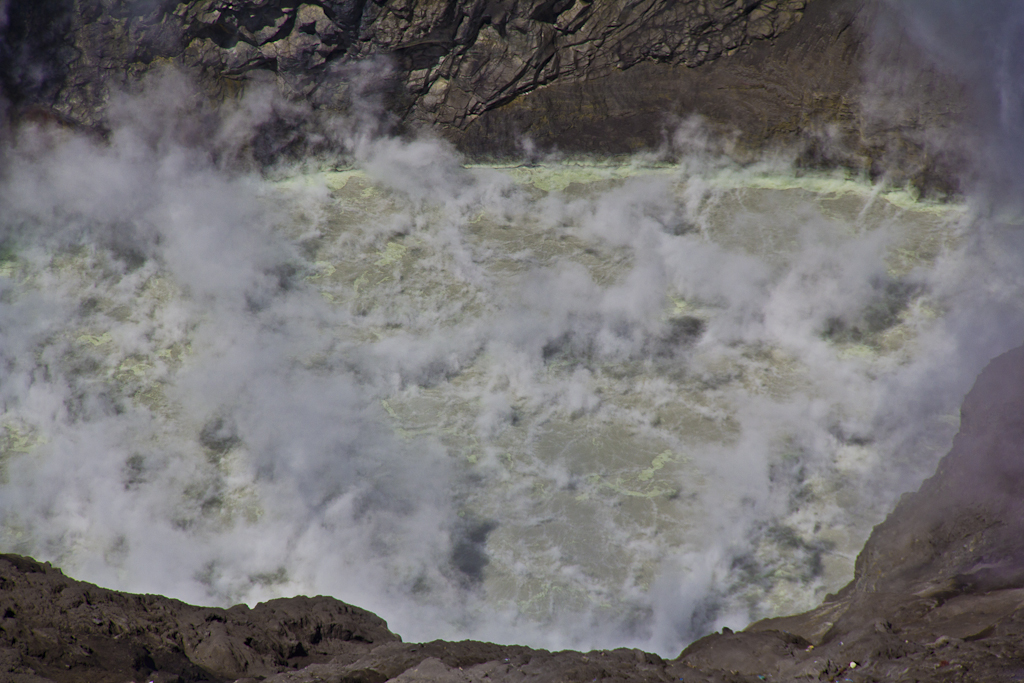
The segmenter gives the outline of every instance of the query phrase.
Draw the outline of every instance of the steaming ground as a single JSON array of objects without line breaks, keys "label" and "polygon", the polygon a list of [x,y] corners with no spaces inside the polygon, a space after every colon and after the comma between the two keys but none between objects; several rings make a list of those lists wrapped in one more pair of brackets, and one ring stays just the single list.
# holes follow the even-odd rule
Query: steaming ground
[{"label": "steaming ground", "polygon": [[839,175],[800,174],[772,163],[743,169],[696,151],[674,165],[557,163],[502,168],[466,166],[440,143],[383,138],[359,140],[351,169],[293,171],[267,178],[225,171],[183,123],[163,134],[129,106],[108,145],[64,131],[25,128],[8,154],[0,194],[0,549],[53,561],[76,577],[132,592],[156,592],[202,604],[252,603],[281,595],[329,594],[375,611],[408,640],[468,637],[559,648],[634,645],[674,656],[685,642],[716,628],[810,607],[851,578],[855,553],[898,496],[929,474],[956,431],[962,394],[987,359],[1018,342],[1024,328],[1017,266],[1000,247],[1000,228],[967,205],[931,203]]}]

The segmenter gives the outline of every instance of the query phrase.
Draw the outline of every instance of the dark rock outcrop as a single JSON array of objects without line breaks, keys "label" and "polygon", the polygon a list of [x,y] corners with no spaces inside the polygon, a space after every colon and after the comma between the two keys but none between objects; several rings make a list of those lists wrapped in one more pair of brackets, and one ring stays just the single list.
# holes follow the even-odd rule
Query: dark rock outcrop
[{"label": "dark rock outcrop", "polygon": [[259,72],[274,74],[286,89],[322,104],[331,104],[351,80],[333,66],[381,55],[390,57],[402,85],[401,102],[424,120],[460,129],[484,112],[524,93],[560,79],[581,80],[648,61],[696,67],[755,40],[771,39],[798,23],[807,0],[771,0],[667,2],[663,0],[592,2],[588,0],[360,0],[264,0],[256,3],[231,0],[114,0],[46,0],[34,3],[13,3],[7,13],[5,86],[13,96],[50,104],[65,114],[85,121],[99,114],[104,88],[123,84],[166,59],[201,69],[210,81],[238,81]]},{"label": "dark rock outcrop", "polygon": [[273,600],[251,609],[243,605],[225,609],[193,607],[161,596],[122,594],[66,578],[60,571],[23,556],[0,555],[0,679],[7,681],[33,675],[23,680],[88,681],[125,681],[158,673],[166,680],[201,681],[231,680],[243,676],[264,676],[283,670],[338,658],[353,662],[383,643],[399,642],[383,620],[364,610],[325,597]]},{"label": "dark rock outcrop", "polygon": [[757,622],[743,632],[714,634],[694,643],[672,662],[635,650],[557,653],[477,642],[406,644],[388,630],[384,621],[365,611],[325,597],[274,600],[254,607],[200,608],[162,597],[123,594],[68,579],[58,570],[25,557],[0,555],[0,679],[20,683],[126,681],[246,681],[368,683],[430,681],[667,681],[1013,681],[1024,676],[1024,419],[1024,350],[1023,346],[991,361],[963,402],[961,431],[935,474],[916,493],[905,495],[893,513],[873,532],[857,561],[855,580],[809,613]]},{"label": "dark rock outcrop", "polygon": [[796,146],[807,164],[840,164],[928,187],[954,188],[952,169],[962,162],[949,130],[963,118],[965,98],[960,85],[926,64],[894,26],[881,0],[457,0],[259,0],[40,0],[8,3],[6,29],[0,20],[0,84],[18,112],[43,111],[69,122],[102,128],[105,105],[113,89],[128,87],[156,68],[172,65],[191,71],[214,100],[237,97],[253,84],[275,83],[283,93],[325,112],[344,112],[364,98],[380,100],[402,128],[429,128],[474,156],[502,156],[554,149],[572,153],[617,154],[664,146],[681,119],[698,113],[724,138],[726,151],[743,160],[770,147]]}]

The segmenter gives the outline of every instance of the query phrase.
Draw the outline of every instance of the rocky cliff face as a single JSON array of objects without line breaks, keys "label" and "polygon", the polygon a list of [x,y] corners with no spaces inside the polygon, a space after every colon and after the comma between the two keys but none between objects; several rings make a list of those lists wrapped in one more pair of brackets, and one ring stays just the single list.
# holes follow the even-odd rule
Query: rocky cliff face
[{"label": "rocky cliff face", "polygon": [[[502,156],[557,149],[569,153],[616,154],[664,146],[680,119],[699,113],[727,142],[726,149],[741,159],[771,147],[798,146],[804,162],[843,165],[927,186],[953,187],[949,169],[961,162],[947,132],[963,115],[961,86],[923,65],[900,37],[872,31],[886,11],[877,0],[610,0],[601,3],[584,0],[262,0],[253,3],[230,0],[42,0],[9,3],[0,52],[0,84],[18,110],[48,111],[70,122],[103,127],[104,105],[112,89],[127,87],[153,69],[172,64],[192,71],[215,98],[234,98],[253,84],[271,82],[290,98],[307,102],[322,111],[345,112],[367,95],[380,98],[402,128],[426,128],[448,138],[473,156]],[[861,68],[872,49],[886,65],[906,72],[899,78],[876,78]]]},{"label": "rocky cliff face", "polygon": [[326,597],[273,600],[255,607],[201,608],[158,596],[126,595],[69,579],[55,569],[26,557],[0,555],[0,679],[14,683],[158,681],[162,682],[243,681],[366,683],[433,681],[472,683],[487,681],[810,681],[1011,681],[1024,674],[1024,598],[1021,445],[1024,441],[1024,346],[997,358],[985,369],[963,404],[961,430],[936,475],[903,499],[894,512],[876,528],[859,557],[854,581],[815,610],[804,614],[759,622],[740,633],[725,632],[700,639],[671,661],[635,650],[557,653],[477,642],[405,644],[375,615]]},{"label": "rocky cliff face", "polygon": [[694,1],[592,2],[581,0],[383,0],[238,2],[234,0],[166,1],[47,0],[39,3],[16,3],[9,7],[7,87],[15,97],[39,98],[66,115],[86,120],[98,114],[105,86],[122,84],[166,59],[203,70],[211,80],[237,81],[261,72],[275,75],[285,89],[323,104],[335,103],[350,81],[335,66],[379,55],[390,56],[403,88],[402,103],[422,120],[462,129],[482,113],[555,80],[597,77],[647,61],[696,67],[755,40],[771,39],[799,21],[807,0]]}]

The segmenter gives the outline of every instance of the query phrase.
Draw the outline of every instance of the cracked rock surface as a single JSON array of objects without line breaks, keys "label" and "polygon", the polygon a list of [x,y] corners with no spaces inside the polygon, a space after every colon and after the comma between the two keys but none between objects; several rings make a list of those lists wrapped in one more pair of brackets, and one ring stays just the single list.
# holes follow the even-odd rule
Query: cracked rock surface
[{"label": "cracked rock surface", "polygon": [[[869,37],[886,6],[876,0],[369,0],[35,0],[8,4],[6,26],[0,21],[0,87],[17,110],[41,108],[68,122],[103,128],[104,107],[113,89],[126,87],[160,66],[174,65],[192,72],[213,98],[234,98],[253,84],[274,83],[286,96],[326,111],[347,111],[356,92],[378,94],[400,126],[429,128],[474,157],[513,156],[526,147],[574,153],[619,154],[663,146],[681,120],[696,113],[730,141],[728,148],[741,158],[778,145],[802,144],[806,162],[843,165],[924,185],[941,185],[954,163],[932,130],[949,131],[962,117],[964,98],[957,84],[922,63],[900,34],[876,46]],[[903,79],[864,72],[871,53],[911,74]]]},{"label": "cracked rock surface", "polygon": [[257,70],[272,73],[299,95],[320,94],[326,103],[343,82],[335,79],[327,66],[379,55],[390,55],[408,96],[406,104],[439,123],[462,127],[485,111],[513,97],[563,77],[592,77],[647,61],[695,67],[753,41],[773,38],[799,22],[808,0],[658,0],[593,2],[589,0],[310,0],[192,0],[43,0],[17,4],[8,10],[6,87],[14,97],[48,98],[61,113],[85,120],[98,112],[96,94],[76,92],[87,82],[98,86],[120,83],[168,59],[203,70],[213,79],[235,79]]},{"label": "cracked rock surface", "polygon": [[672,661],[637,650],[554,652],[476,642],[405,644],[376,615],[327,597],[277,599],[254,607],[198,608],[162,596],[124,594],[72,580],[50,565],[16,555],[0,555],[0,680],[21,683],[244,681],[362,683],[438,681],[454,683],[580,681],[738,682],[775,681],[1014,681],[1024,677],[1024,410],[1024,346],[991,361],[963,403],[961,429],[935,475],[915,493],[906,495],[886,520],[875,529],[858,558],[854,581],[819,607],[804,614],[760,621],[737,633],[727,631],[697,640]]}]

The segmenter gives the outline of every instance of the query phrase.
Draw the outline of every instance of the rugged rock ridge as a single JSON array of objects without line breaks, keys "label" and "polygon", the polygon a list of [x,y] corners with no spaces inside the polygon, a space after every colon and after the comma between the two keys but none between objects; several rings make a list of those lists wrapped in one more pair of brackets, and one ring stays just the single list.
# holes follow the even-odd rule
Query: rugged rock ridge
[{"label": "rugged rock ridge", "polygon": [[[58,95],[54,104],[68,115],[86,116],[99,110],[85,95],[77,102],[72,92],[86,83],[121,82],[168,58],[201,68],[214,78],[234,79],[254,71],[272,72],[303,97],[340,84],[329,65],[382,54],[392,56],[414,102],[442,123],[461,124],[509,98],[565,75],[598,74],[613,68],[626,69],[645,59],[696,66],[753,40],[771,38],[792,26],[799,18],[807,0],[688,1],[675,3],[661,0],[594,2],[582,0],[386,0],[333,2],[329,0],[196,1],[48,0],[38,3],[22,3],[9,7],[7,87],[15,97]],[[30,73],[40,63],[49,69],[48,74]]]},{"label": "rugged rock ridge", "polygon": [[[406,86],[409,105],[439,123],[461,127],[487,109],[563,76],[600,75],[613,68],[626,69],[646,59],[695,67],[753,40],[774,37],[798,22],[807,0],[689,0],[681,3],[662,0],[592,2],[588,0],[371,0],[330,1],[270,0],[243,3],[236,0],[148,1],[48,0],[13,5],[9,10],[8,42],[12,63],[6,85],[18,97],[56,88],[55,106],[64,114],[84,119],[98,112],[98,103],[80,92],[83,85],[103,86],[105,81],[123,82],[167,58],[202,69],[214,79],[233,79],[258,70],[274,73],[299,96],[317,95],[328,104],[343,84],[327,66],[383,54],[392,56]],[[45,59],[49,74],[30,73],[32,58]]]},{"label": "rugged rock ridge", "polygon": [[[173,64],[193,72],[215,100],[234,97],[255,83],[273,82],[287,96],[326,111],[347,112],[357,96],[376,95],[404,127],[427,127],[476,157],[522,154],[532,148],[594,154],[620,154],[664,145],[680,119],[697,113],[732,143],[725,148],[742,159],[776,145],[803,145],[806,163],[840,164],[924,186],[951,186],[950,136],[940,134],[961,122],[965,99],[958,83],[926,66],[900,34],[873,41],[872,29],[887,13],[881,0],[432,0],[428,2],[409,0],[41,0],[8,4],[6,25],[0,20],[0,85],[19,111],[43,109],[71,122],[102,127],[104,106],[112,89],[130,85],[156,68]],[[871,50],[910,76],[876,78],[861,68]]]},{"label": "rugged rock ridge", "polygon": [[405,644],[371,613],[329,598],[293,598],[225,609],[193,607],[169,598],[123,594],[68,579],[56,569],[21,556],[0,555],[0,679],[14,683],[246,681],[364,683],[435,681],[458,683],[549,681],[753,682],[758,681],[1012,681],[1024,677],[1024,514],[1024,350],[1022,346],[990,362],[964,401],[961,429],[937,473],[916,492],[905,496],[891,515],[875,529],[857,560],[855,580],[810,613],[753,623],[742,633],[722,632],[697,641],[671,661],[636,650],[557,653],[477,642]]},{"label": "rugged rock ridge", "polygon": [[652,61],[696,67],[752,41],[774,37],[793,26],[801,16],[807,0],[763,0],[666,2],[662,0],[595,2],[588,0],[545,0],[529,2],[474,2],[420,3],[404,0],[383,5],[371,4],[363,19],[358,47],[363,55],[378,51],[395,55],[408,74],[407,87],[421,118],[462,129],[479,115],[538,87],[565,78],[572,80],[601,78],[615,70],[625,70],[641,62]]}]

